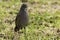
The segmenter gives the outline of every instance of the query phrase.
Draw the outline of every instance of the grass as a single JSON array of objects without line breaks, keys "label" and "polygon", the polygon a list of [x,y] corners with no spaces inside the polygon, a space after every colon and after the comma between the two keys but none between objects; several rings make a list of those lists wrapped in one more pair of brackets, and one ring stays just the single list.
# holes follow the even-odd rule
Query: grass
[{"label": "grass", "polygon": [[[60,10],[59,12],[60,8],[60,1],[58,0],[35,0],[31,1],[33,0],[28,0],[28,6],[29,20],[29,24],[26,28],[26,35],[28,39],[29,40],[60,40]],[[7,1],[3,0],[5,1],[0,1],[0,36],[0,40],[5,40],[9,39],[7,40],[12,40],[12,38],[14,35],[14,31],[13,30],[15,26],[15,21],[14,21],[17,14],[21,6],[21,1],[19,0],[14,1],[14,0]],[[23,32],[20,36],[20,40],[25,40]],[[23,29],[20,31],[25,31]],[[2,34],[4,36],[1,37]]]}]

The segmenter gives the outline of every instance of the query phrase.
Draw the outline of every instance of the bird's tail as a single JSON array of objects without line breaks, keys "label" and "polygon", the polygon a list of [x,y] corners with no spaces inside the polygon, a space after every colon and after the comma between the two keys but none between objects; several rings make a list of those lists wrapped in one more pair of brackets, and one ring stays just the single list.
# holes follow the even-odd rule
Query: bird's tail
[{"label": "bird's tail", "polygon": [[19,27],[17,25],[14,29],[15,32],[19,31]]}]

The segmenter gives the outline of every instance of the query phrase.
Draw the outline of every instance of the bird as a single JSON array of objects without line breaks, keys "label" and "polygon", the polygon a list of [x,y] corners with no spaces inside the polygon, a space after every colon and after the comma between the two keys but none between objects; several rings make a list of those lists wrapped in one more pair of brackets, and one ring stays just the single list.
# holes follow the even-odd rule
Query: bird
[{"label": "bird", "polygon": [[29,22],[29,18],[27,10],[27,6],[28,8],[27,4],[22,4],[20,9],[16,17],[15,21],[15,25],[16,25],[14,29],[15,32],[17,32],[22,29],[24,28],[25,29]]}]

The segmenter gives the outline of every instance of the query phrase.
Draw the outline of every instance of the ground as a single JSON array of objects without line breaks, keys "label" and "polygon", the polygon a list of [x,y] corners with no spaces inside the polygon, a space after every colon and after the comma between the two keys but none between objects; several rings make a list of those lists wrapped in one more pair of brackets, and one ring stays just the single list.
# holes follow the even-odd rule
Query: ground
[{"label": "ground", "polygon": [[[28,39],[29,40],[60,40],[60,0],[28,0],[28,4],[27,2],[28,6],[28,10],[29,18],[29,23],[27,27],[26,28],[26,35]],[[16,1],[12,0],[6,0],[8,1],[4,0],[0,0],[0,40],[12,40],[12,39],[14,35],[14,31],[13,30],[15,26],[15,21],[14,21],[17,14],[18,13],[22,3],[21,2],[20,0],[14,0]],[[18,38],[21,40],[25,40],[24,35],[22,32],[19,36],[21,38]],[[25,31],[23,29],[20,31]],[[17,39],[17,40],[18,40],[18,39]]]}]

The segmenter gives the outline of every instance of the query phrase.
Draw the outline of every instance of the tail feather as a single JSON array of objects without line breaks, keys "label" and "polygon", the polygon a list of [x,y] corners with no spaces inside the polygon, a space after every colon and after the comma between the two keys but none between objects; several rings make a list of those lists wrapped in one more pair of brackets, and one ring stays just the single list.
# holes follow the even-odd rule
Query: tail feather
[{"label": "tail feather", "polygon": [[19,31],[20,28],[16,26],[14,29],[15,32]]}]

